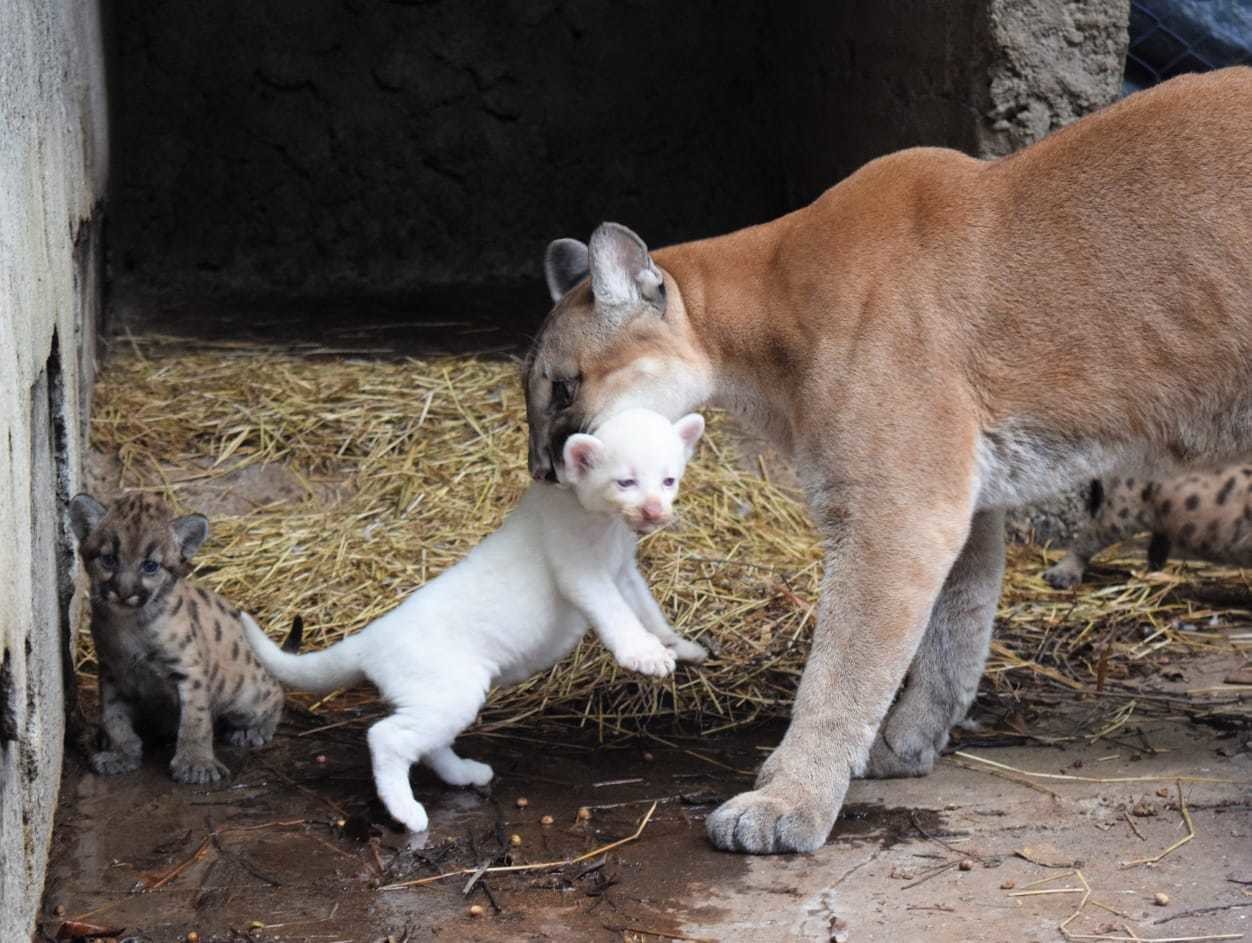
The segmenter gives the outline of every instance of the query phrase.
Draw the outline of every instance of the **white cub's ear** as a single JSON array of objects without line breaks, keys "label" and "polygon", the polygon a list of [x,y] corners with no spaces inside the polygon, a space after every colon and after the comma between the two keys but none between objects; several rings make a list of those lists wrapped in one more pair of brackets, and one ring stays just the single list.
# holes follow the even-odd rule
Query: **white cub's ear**
[{"label": "white cub's ear", "polygon": [[208,520],[203,515],[193,514],[175,519],[171,525],[183,558],[190,559],[197,551],[208,536],[209,530]]},{"label": "white cub's ear", "polygon": [[675,431],[684,444],[687,458],[690,458],[705,429],[705,421],[701,414],[693,413],[685,416],[676,421],[673,425]]},{"label": "white cub's ear", "polygon": [[594,436],[580,433],[569,436],[564,446],[563,457],[567,473],[571,479],[576,480],[595,467],[601,461],[604,451],[604,444]]},{"label": "white cub's ear", "polygon": [[553,302],[557,302],[572,288],[589,274],[589,253],[587,245],[575,239],[561,238],[550,243],[546,251],[544,263],[544,270],[547,286]]},{"label": "white cub's ear", "polygon": [[664,310],[665,295],[663,278],[652,260],[642,239],[627,227],[611,222],[604,222],[592,234],[588,249],[591,281],[597,312],[606,317],[617,320],[634,313],[633,308],[642,300]]}]

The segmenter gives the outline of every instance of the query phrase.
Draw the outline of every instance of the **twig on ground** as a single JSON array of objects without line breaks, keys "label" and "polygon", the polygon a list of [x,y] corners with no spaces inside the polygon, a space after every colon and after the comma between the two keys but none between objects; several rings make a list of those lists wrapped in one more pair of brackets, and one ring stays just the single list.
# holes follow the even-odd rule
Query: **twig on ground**
[{"label": "twig on ground", "polygon": [[[527,871],[565,867],[602,854],[639,838],[657,808],[655,801],[642,819],[636,831],[629,836],[599,847],[575,857],[559,861],[552,861],[521,865],[498,866],[486,868],[482,873],[502,873]],[[410,887],[422,886],[449,878],[474,873],[478,869],[461,869],[454,871],[428,877],[383,886],[379,890],[394,890]]]},{"label": "twig on ground", "polygon": [[1181,781],[1177,785],[1180,812],[1188,831],[1186,835],[1155,856],[1121,863],[1121,867],[1127,868],[1143,864],[1154,865],[1175,850],[1193,839],[1196,834],[1193,821],[1184,801]]}]

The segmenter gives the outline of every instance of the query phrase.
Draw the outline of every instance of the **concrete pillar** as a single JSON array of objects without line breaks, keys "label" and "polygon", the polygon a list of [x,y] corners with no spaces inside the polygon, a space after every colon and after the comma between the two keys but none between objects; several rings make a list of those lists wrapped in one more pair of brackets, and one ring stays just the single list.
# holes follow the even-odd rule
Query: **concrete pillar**
[{"label": "concrete pillar", "polygon": [[94,1],[0,0],[0,311],[0,596],[0,941],[29,939],[41,895],[65,738],[66,706],[72,693],[73,560],[63,502],[77,489],[88,415],[96,329],[101,307],[101,210],[107,171],[107,121],[100,10]]}]

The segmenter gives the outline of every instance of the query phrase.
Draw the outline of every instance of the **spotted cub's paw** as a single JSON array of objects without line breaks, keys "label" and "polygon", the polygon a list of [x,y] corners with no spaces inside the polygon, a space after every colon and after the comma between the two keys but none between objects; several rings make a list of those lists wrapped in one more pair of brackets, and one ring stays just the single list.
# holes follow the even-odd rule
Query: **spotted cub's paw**
[{"label": "spotted cub's paw", "polygon": [[171,772],[175,781],[186,784],[211,784],[229,777],[229,769],[212,755],[196,755],[184,756],[176,754],[171,763]]},{"label": "spotted cub's paw", "polygon": [[697,664],[703,662],[708,656],[708,651],[700,644],[684,639],[679,639],[668,646],[674,654],[677,661]]},{"label": "spotted cub's paw", "polygon": [[1058,589],[1066,589],[1071,588],[1079,584],[1082,574],[1062,562],[1044,571],[1041,577],[1052,587]]},{"label": "spotted cub's paw", "polygon": [[117,775],[131,772],[139,768],[141,764],[141,755],[137,754],[118,751],[102,751],[94,753],[89,761],[94,772],[100,775]]},{"label": "spotted cub's paw", "polygon": [[258,748],[269,742],[273,736],[273,731],[262,727],[252,727],[250,728],[237,728],[226,731],[223,738],[230,745],[239,747]]},{"label": "spotted cub's paw", "polygon": [[656,677],[663,677],[672,673],[675,667],[675,652],[667,648],[653,637],[649,636],[621,648],[616,654],[617,663],[625,669]]}]

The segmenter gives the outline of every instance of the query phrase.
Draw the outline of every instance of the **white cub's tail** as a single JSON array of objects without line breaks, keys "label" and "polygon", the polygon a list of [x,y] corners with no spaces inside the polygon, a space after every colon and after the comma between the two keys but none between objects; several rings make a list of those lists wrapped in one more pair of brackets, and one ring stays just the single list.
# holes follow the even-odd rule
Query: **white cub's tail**
[{"label": "white cub's tail", "polygon": [[293,626],[292,635],[282,647],[271,640],[247,613],[242,613],[242,620],[248,641],[262,665],[283,685],[316,694],[324,694],[362,681],[365,677],[356,656],[357,636],[351,636],[324,650],[301,655],[291,653],[291,649],[298,646],[302,624]]}]

